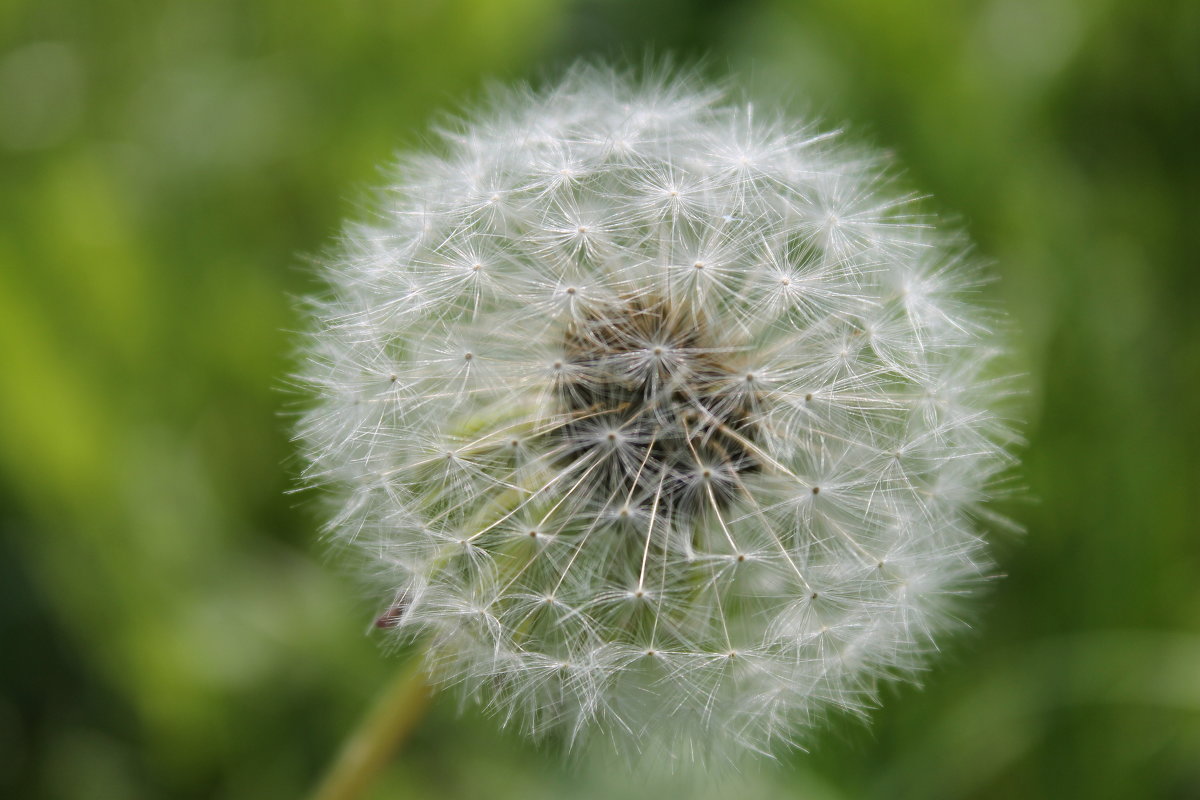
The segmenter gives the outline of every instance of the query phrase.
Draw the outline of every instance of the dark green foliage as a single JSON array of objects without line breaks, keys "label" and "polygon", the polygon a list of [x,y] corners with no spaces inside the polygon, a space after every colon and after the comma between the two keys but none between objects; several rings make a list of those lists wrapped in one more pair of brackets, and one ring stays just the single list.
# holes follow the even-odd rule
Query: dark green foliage
[{"label": "dark green foliage", "polygon": [[731,73],[890,148],[938,208],[958,211],[999,279],[986,293],[1009,317],[1029,393],[1020,403],[1029,440],[1015,500],[1003,508],[1029,531],[1001,539],[996,554],[1004,572],[968,640],[958,640],[921,692],[903,688],[870,725],[838,725],[819,749],[723,782],[695,780],[683,791],[588,765],[572,769],[443,700],[373,797],[658,797],[691,790],[716,797],[1194,797],[1200,795],[1200,413],[1200,283],[1197,211],[1200,198],[1200,5],[1109,0],[895,0],[562,2],[557,0],[296,3],[15,1],[0,9],[0,796],[26,798],[296,798],[398,663],[363,634],[377,614],[314,540],[320,512],[293,494],[285,385],[296,313],[289,298],[315,288],[301,260],[331,238],[393,149],[418,141],[431,116],[477,91],[484,78],[535,77],[581,53],[709,55],[706,72]]}]

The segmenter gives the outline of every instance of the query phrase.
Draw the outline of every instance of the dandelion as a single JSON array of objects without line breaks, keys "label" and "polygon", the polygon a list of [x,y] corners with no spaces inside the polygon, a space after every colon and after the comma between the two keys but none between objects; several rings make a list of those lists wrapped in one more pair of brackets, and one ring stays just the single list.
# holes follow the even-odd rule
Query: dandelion
[{"label": "dandelion", "polygon": [[571,745],[602,737],[633,753],[657,752],[679,760],[803,745],[807,733],[832,712],[862,713],[875,703],[881,682],[912,677],[957,616],[957,600],[989,570],[979,523],[995,477],[1008,465],[1009,432],[992,409],[1002,389],[988,376],[996,350],[990,317],[966,298],[980,278],[958,234],[934,229],[874,157],[827,133],[739,102],[680,73],[636,79],[602,67],[580,65],[550,89],[501,91],[488,107],[440,132],[439,152],[404,159],[370,222],[351,227],[327,273],[332,292],[315,306],[302,376],[318,398],[299,424],[309,483],[329,487],[335,508],[328,534],[360,555],[380,591],[378,626],[399,640],[422,640],[429,673],[536,736],[553,735]]}]

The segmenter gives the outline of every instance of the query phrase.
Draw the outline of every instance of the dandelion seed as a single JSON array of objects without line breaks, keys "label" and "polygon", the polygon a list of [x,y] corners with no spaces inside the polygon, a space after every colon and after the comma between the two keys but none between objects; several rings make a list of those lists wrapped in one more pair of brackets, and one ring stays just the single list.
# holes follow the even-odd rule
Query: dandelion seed
[{"label": "dandelion seed", "polygon": [[881,682],[913,675],[956,618],[956,602],[988,569],[977,520],[1013,439],[992,409],[998,390],[986,376],[996,350],[987,315],[963,298],[978,278],[957,235],[931,228],[875,162],[802,124],[767,117],[677,74],[635,80],[604,68],[583,66],[545,91],[513,90],[443,135],[443,151],[403,162],[375,220],[348,228],[344,251],[329,267],[330,297],[315,304],[303,376],[318,398],[299,426],[310,484],[329,487],[339,507],[329,536],[357,548],[385,598],[377,626],[391,636],[424,639],[431,675],[482,699],[504,720],[577,744],[591,737],[679,758],[796,745],[832,710],[860,713],[874,703]]}]

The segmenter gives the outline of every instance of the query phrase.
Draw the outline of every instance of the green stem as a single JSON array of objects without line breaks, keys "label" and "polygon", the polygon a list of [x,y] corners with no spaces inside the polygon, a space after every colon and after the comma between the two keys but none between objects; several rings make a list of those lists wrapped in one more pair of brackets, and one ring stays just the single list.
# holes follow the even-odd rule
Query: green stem
[{"label": "green stem", "polygon": [[369,788],[383,768],[389,763],[399,747],[424,716],[432,695],[422,664],[422,658],[416,657],[412,664],[401,670],[381,694],[347,741],[310,800],[357,800]]}]

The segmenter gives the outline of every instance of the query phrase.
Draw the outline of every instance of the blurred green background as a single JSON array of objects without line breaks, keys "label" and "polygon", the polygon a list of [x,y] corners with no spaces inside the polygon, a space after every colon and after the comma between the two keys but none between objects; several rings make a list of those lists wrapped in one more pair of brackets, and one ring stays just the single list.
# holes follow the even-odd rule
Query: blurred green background
[{"label": "blurred green background", "polygon": [[319,514],[309,499],[287,494],[295,467],[284,411],[296,296],[315,288],[304,258],[328,245],[397,147],[419,146],[431,116],[477,94],[486,79],[537,78],[584,54],[707,56],[707,72],[729,74],[896,153],[911,183],[959,215],[1000,278],[988,291],[1012,316],[1029,443],[1019,478],[1025,497],[1004,507],[1029,533],[1000,537],[996,549],[1005,577],[982,603],[974,633],[953,642],[921,689],[891,689],[871,725],[837,724],[816,748],[723,780],[633,778],[588,761],[568,766],[443,696],[371,798],[736,797],[740,798],[1200,798],[1200,3],[1138,0],[622,0],[395,0],[391,2],[11,0],[0,4],[0,764],[0,796],[15,798],[291,798],[303,795],[363,709],[401,662],[365,633],[376,606],[315,541]]}]

